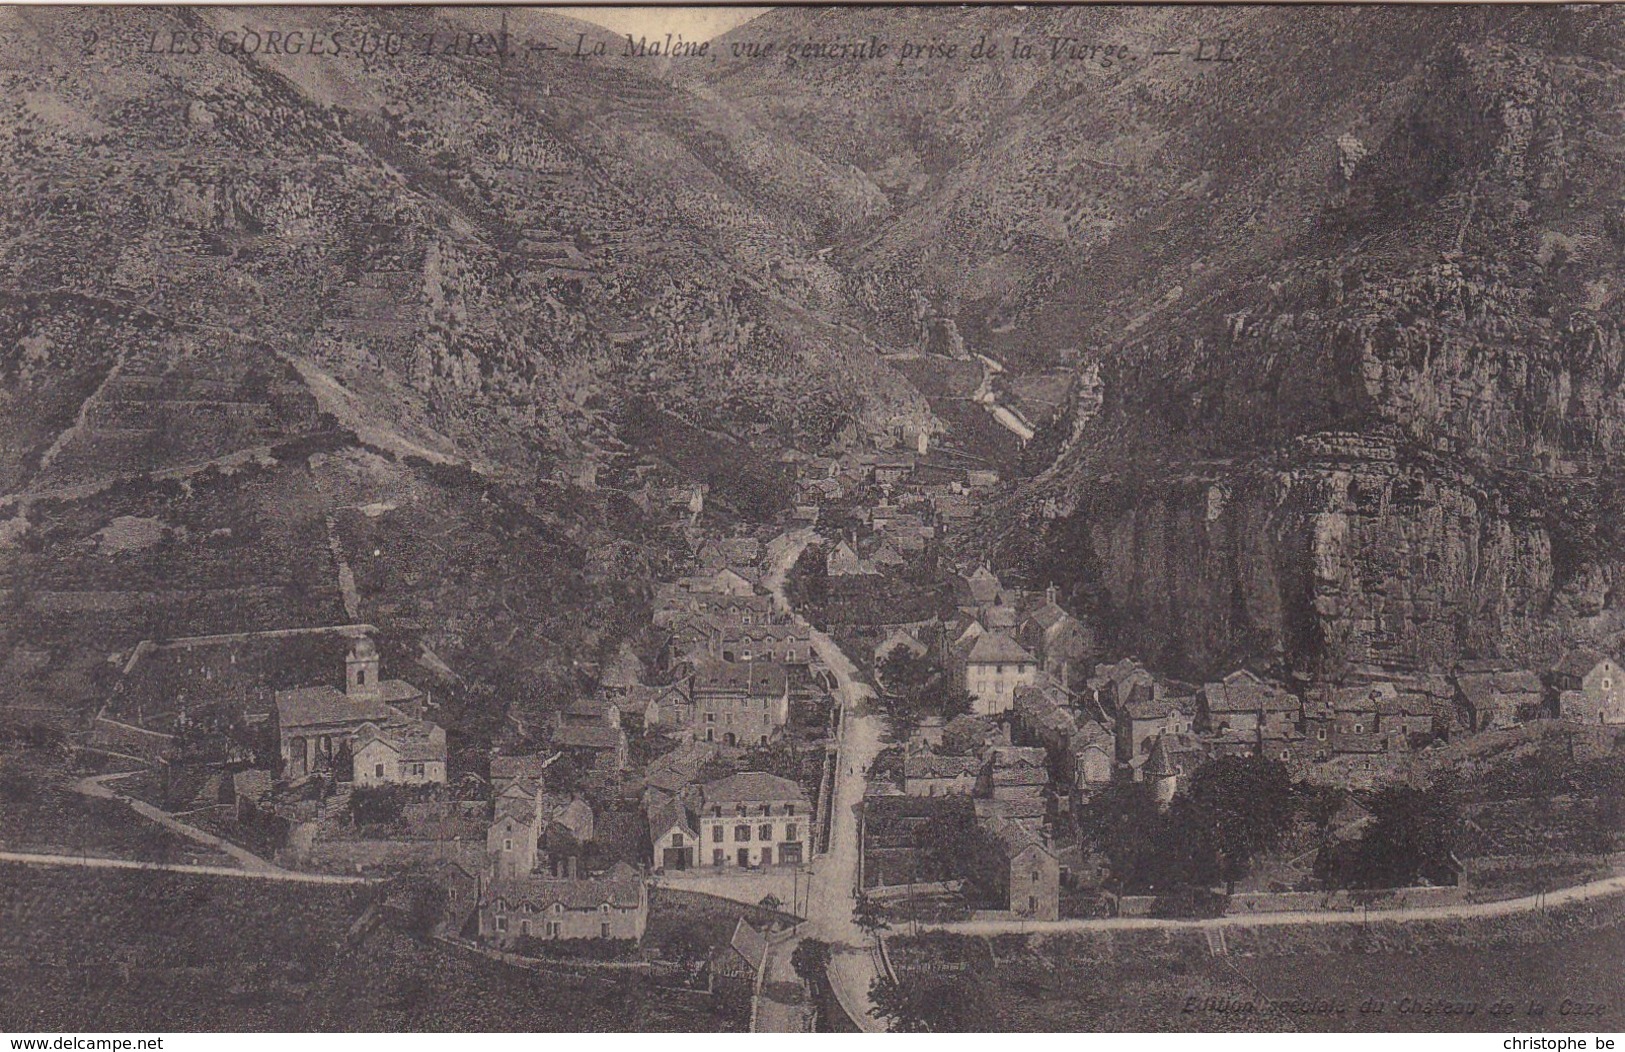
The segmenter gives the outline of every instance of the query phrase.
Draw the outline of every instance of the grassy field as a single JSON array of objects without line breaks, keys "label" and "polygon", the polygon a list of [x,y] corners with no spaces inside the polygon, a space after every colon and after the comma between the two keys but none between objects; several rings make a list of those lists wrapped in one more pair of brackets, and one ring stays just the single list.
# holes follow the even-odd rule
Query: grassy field
[{"label": "grassy field", "polygon": [[169,831],[134,813],[123,802],[87,797],[74,791],[71,783],[79,776],[57,752],[39,749],[15,749],[0,753],[0,847],[10,850],[120,858],[149,861],[236,866],[230,856]]},{"label": "grassy field", "polygon": [[990,939],[935,935],[888,940],[894,962],[905,982],[937,987],[936,997],[970,1005],[988,1029],[1007,1031],[1302,1031],[1306,1032],[1576,1030],[1616,1031],[1625,1026],[1625,974],[1617,965],[1625,948],[1625,927],[1612,910],[1575,912],[1493,926],[1351,926],[1311,934],[1256,931],[1230,940],[1228,956],[1214,956],[1200,933],[1107,933],[1036,938],[1006,936]]},{"label": "grassy field", "polygon": [[173,874],[0,866],[0,1030],[194,1031],[211,1030],[339,1031],[468,1030],[531,1031],[714,1031],[741,1026],[701,997],[656,990],[641,976],[578,980],[555,974],[528,973],[493,962],[467,959],[382,926],[352,946],[345,935],[365,904],[365,892],[339,887],[261,883]]}]

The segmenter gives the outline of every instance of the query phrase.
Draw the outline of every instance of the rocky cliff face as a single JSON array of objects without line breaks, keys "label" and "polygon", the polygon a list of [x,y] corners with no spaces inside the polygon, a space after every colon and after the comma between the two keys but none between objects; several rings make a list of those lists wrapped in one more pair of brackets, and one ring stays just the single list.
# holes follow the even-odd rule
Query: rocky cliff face
[{"label": "rocky cliff face", "polygon": [[1561,38],[1522,39],[1507,25],[1443,44],[1421,65],[1407,104],[1395,108],[1385,134],[1325,142],[1326,193],[1320,213],[1276,263],[1168,312],[1105,355],[1106,410],[1034,490],[1076,507],[1052,534],[1069,538],[1079,593],[1090,596],[1126,646],[1197,675],[1248,659],[1319,674],[1367,663],[1442,668],[1460,657],[1504,655],[1540,664],[1577,637],[1609,642],[1620,629],[1617,502],[1625,392],[1620,333],[1617,121],[1621,84],[1590,48],[1620,27],[1614,16],[1598,14]]}]

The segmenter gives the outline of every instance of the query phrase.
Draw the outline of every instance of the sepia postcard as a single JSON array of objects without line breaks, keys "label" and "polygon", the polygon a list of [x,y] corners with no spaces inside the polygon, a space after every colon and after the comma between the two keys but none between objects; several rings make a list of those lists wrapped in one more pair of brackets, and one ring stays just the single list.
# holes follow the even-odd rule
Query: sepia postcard
[{"label": "sepia postcard", "polygon": [[0,1027],[11,1049],[155,1048],[78,1043],[77,1034],[568,1032],[1496,1033],[1494,1048],[1607,1048],[1625,1016],[1625,11],[1610,6],[1142,4],[724,7],[0,7]]}]

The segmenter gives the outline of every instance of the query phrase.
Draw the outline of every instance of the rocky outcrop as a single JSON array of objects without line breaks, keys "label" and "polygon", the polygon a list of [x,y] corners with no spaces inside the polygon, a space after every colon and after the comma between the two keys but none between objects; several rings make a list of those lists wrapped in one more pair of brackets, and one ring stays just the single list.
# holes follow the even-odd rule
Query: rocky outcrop
[{"label": "rocky outcrop", "polygon": [[[1560,643],[1550,616],[1559,581],[1551,531],[1541,515],[1441,462],[1384,439],[1348,434],[1320,434],[1301,443],[1291,456],[1205,475],[1189,474],[1103,486],[1080,513],[1121,646],[1188,674],[1201,676],[1243,661],[1264,661],[1287,671],[1330,676],[1362,664],[1436,668],[1461,655],[1502,655],[1544,661]],[[1612,573],[1591,563],[1593,597]]]}]

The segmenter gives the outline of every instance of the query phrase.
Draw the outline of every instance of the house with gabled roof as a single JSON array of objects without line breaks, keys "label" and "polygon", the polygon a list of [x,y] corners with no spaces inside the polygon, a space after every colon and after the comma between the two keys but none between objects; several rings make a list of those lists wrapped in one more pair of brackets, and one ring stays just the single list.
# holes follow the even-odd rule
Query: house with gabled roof
[{"label": "house with gabled roof", "polygon": [[1187,734],[1193,732],[1195,703],[1192,697],[1163,695],[1150,684],[1141,682],[1136,684],[1118,712],[1116,721],[1117,761],[1133,766],[1142,763],[1155,739],[1164,733]]},{"label": "house with gabled roof", "polygon": [[1464,662],[1454,677],[1454,702],[1462,727],[1477,732],[1506,727],[1540,716],[1545,707],[1546,693],[1538,676],[1532,671],[1514,668],[1502,662]]},{"label": "house with gabled roof", "polygon": [[975,700],[973,710],[976,714],[992,716],[1010,710],[1014,703],[1014,692],[1018,687],[1029,686],[1036,682],[1038,671],[1036,658],[1018,643],[1005,630],[994,629],[977,634],[968,646],[961,644],[954,651],[954,672],[959,683]]},{"label": "house with gabled roof", "polygon": [[656,871],[669,870],[678,871],[690,869],[696,865],[699,842],[697,827],[680,797],[673,795],[652,802],[646,811],[650,834],[651,852],[651,863]]},{"label": "house with gabled roof", "polygon": [[701,662],[695,669],[689,688],[696,712],[690,731],[695,739],[729,746],[767,744],[781,736],[789,718],[789,678],[785,666],[771,661],[732,662],[712,660]]},{"label": "house with gabled roof", "polygon": [[910,753],[903,760],[903,790],[906,795],[931,797],[957,795],[969,796],[975,792],[983,764],[979,757],[948,755],[922,751]]},{"label": "house with gabled roof", "polygon": [[432,724],[415,721],[385,729],[370,722],[363,724],[351,740],[353,784],[359,787],[375,787],[388,784],[424,785],[446,783],[447,742],[445,729]]},{"label": "house with gabled roof", "polygon": [[507,946],[521,938],[553,940],[584,939],[640,940],[647,925],[648,895],[645,881],[633,870],[621,863],[607,875],[599,877],[557,877],[535,873],[493,879],[482,893],[479,909],[479,932],[482,939]]},{"label": "house with gabled roof", "polygon": [[1009,910],[1018,916],[1036,920],[1059,920],[1060,867],[1057,856],[1042,834],[1029,822],[996,816],[983,820],[982,825],[998,844],[1007,868],[1000,882],[1007,892]]},{"label": "house with gabled roof", "polygon": [[1302,705],[1298,698],[1280,686],[1270,683],[1248,670],[1239,670],[1226,675],[1222,680],[1205,684],[1196,692],[1197,728],[1214,735],[1232,731],[1247,735],[1256,734],[1260,729],[1279,730],[1298,726]]},{"label": "house with gabled roof", "polygon": [[811,859],[813,807],[802,787],[793,781],[763,772],[742,772],[702,786],[698,811],[699,831],[706,862],[712,866],[745,868],[774,865],[799,865]]},{"label": "house with gabled roof", "polygon": [[1021,616],[1017,631],[1018,640],[1036,655],[1043,670],[1068,689],[1078,689],[1084,685],[1091,662],[1099,649],[1094,634],[1083,622],[1066,611],[1058,603],[1058,589],[1052,584],[1047,588],[1045,602]]},{"label": "house with gabled roof", "polygon": [[1549,680],[1556,696],[1556,710],[1560,718],[1574,722],[1602,725],[1625,725],[1625,670],[1610,656],[1591,648],[1581,648],[1568,652],[1551,671]]}]

